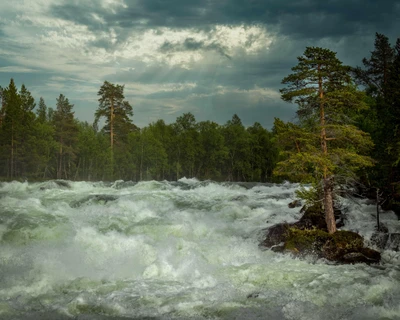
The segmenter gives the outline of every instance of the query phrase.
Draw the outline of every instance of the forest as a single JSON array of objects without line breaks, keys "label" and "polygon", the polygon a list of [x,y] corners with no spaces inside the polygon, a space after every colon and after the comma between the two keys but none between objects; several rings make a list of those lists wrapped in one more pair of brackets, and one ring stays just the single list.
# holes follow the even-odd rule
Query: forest
[{"label": "forest", "polygon": [[[359,66],[344,66],[331,50],[320,48],[307,48],[298,65],[292,68],[293,73],[282,80],[281,99],[298,104],[297,119],[296,123],[286,123],[276,118],[274,126],[270,131],[257,122],[246,128],[236,114],[223,125],[210,121],[197,122],[193,114],[185,113],[178,117],[174,123],[167,124],[161,119],[140,129],[134,124],[133,109],[124,96],[124,86],[104,81],[98,92],[99,105],[92,123],[79,121],[74,115],[74,105],[61,93],[57,99],[55,107],[48,107],[42,97],[37,103],[25,85],[17,88],[12,78],[7,86],[0,87],[0,179],[4,181],[15,180],[36,181],[50,179],[85,180],[89,181],[134,180],[177,180],[185,176],[220,181],[234,181],[277,182],[285,180],[296,182],[313,182],[322,171],[325,180],[334,176],[338,183],[345,183],[357,177],[367,186],[381,189],[390,194],[400,194],[400,38],[393,46],[385,35],[376,33],[373,51],[367,53]],[[104,120],[104,127],[99,127],[100,119]]]}]

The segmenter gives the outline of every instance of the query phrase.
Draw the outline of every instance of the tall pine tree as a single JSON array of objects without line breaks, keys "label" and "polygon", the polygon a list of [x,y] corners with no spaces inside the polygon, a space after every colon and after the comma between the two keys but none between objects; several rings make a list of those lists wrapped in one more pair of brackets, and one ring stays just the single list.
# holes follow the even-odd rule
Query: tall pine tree
[{"label": "tall pine tree", "polygon": [[[277,172],[295,175],[309,173],[321,188],[322,200],[328,232],[333,234],[336,230],[336,226],[334,214],[334,186],[350,176],[359,168],[372,165],[371,159],[360,154],[372,146],[369,136],[350,123],[352,110],[365,107],[362,94],[356,90],[351,81],[350,68],[343,65],[334,52],[327,49],[315,47],[307,47],[303,55],[298,58],[298,64],[292,68],[293,73],[281,80],[287,87],[281,90],[282,100],[299,104],[298,117],[307,125],[303,131],[295,129],[297,133],[303,133],[295,140],[295,147],[287,154],[288,158],[278,164]],[[284,134],[284,130],[280,133],[282,138]],[[300,143],[305,144],[300,149]]]},{"label": "tall pine tree", "polygon": [[110,135],[110,156],[111,178],[113,178],[114,166],[114,144],[120,142],[127,142],[128,134],[136,128],[133,124],[130,118],[133,114],[133,109],[129,102],[125,100],[124,91],[124,85],[113,84],[105,80],[98,93],[99,99],[99,106],[95,113],[95,125],[97,126],[98,122],[101,117],[105,117],[105,124],[103,131]]}]

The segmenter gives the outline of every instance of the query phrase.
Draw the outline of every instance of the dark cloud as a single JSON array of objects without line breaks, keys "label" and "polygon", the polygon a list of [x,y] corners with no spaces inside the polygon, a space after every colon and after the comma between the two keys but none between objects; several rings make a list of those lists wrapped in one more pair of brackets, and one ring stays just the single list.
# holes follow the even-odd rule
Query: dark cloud
[{"label": "dark cloud", "polygon": [[[88,26],[92,30],[101,30],[112,27],[119,27],[120,36],[124,34],[123,29],[158,27],[209,29],[218,24],[232,25],[249,24],[260,24],[290,36],[308,38],[331,37],[340,37],[350,33],[371,32],[371,29],[387,29],[392,27],[395,23],[399,24],[398,17],[400,10],[396,0],[346,0],[326,1],[314,0],[292,1],[270,0],[232,0],[228,1],[214,0],[207,1],[201,0],[172,0],[168,1],[154,0],[141,0],[137,1],[125,1],[127,7],[101,8],[96,1],[88,1],[72,4],[69,1],[61,5],[54,5],[51,10],[51,14],[64,19]],[[94,18],[93,13],[105,21],[104,25]]]},{"label": "dark cloud", "polygon": [[165,53],[175,52],[194,51],[200,50],[207,51],[214,51],[227,58],[231,59],[230,55],[227,54],[227,49],[222,46],[216,42],[211,43],[206,45],[204,41],[197,41],[193,38],[189,37],[180,43],[173,43],[166,40],[159,49],[160,52]]},{"label": "dark cloud", "polygon": [[[56,97],[61,93],[65,94],[75,106],[76,114],[80,119],[91,122],[97,105],[97,92],[103,80],[126,85],[126,98],[134,107],[134,122],[141,127],[162,118],[169,124],[184,112],[192,112],[198,121],[211,119],[219,123],[226,123],[236,112],[246,126],[257,121],[270,129],[276,116],[286,121],[293,120],[297,106],[280,101],[277,91],[282,87],[281,81],[297,63],[296,57],[302,54],[306,46],[319,46],[333,50],[346,65],[360,65],[363,57],[367,57],[373,48],[375,32],[386,34],[393,44],[399,35],[400,25],[400,5],[391,0],[301,0],[293,1],[271,0],[124,0],[126,6],[116,3],[102,6],[99,0],[65,0],[51,6],[45,14],[49,18],[57,18],[71,22],[73,26],[85,26],[90,36],[88,42],[82,41],[82,47],[77,46],[77,54],[61,61],[66,67],[45,71],[27,72],[35,67],[26,63],[36,52],[27,41],[19,41],[17,13],[10,10],[6,17],[0,14],[0,50],[6,47],[0,58],[0,67],[7,67],[5,72],[0,72],[0,85],[7,86],[11,77],[15,77],[18,87],[24,82],[37,98],[43,95],[49,106],[54,105]],[[266,33],[248,33],[240,45],[228,45],[235,40],[225,41],[221,26],[247,31],[252,27],[262,28]],[[117,54],[127,46],[133,51],[140,49],[141,36],[147,33],[147,38],[157,43],[153,52],[142,51],[146,57]],[[73,67],[85,60],[89,66],[83,70],[93,73],[87,77],[80,75],[83,79],[90,79],[91,83],[78,82]],[[75,45],[73,32],[67,35],[55,27],[59,41],[66,41],[66,45]],[[185,64],[168,60],[180,56],[196,56],[202,56]],[[41,26],[31,32],[23,35],[30,39],[37,39]],[[53,53],[59,44],[55,41],[53,47],[39,49]],[[102,70],[97,83],[93,82],[98,68]],[[32,22],[27,18],[23,26],[30,30]],[[90,56],[100,51],[108,54],[95,56],[90,62]],[[261,43],[261,47],[254,51],[246,50]],[[12,66],[20,67],[19,72],[12,72]],[[16,33],[9,32],[11,24]],[[57,66],[62,65],[54,55]],[[150,30],[155,37],[148,36]]]}]

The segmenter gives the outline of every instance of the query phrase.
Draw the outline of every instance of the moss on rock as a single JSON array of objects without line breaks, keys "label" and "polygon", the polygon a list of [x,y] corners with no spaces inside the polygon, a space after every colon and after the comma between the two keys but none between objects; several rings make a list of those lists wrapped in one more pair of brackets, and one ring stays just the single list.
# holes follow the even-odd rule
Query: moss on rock
[{"label": "moss on rock", "polygon": [[287,251],[300,256],[312,254],[320,258],[324,258],[330,261],[335,261],[343,263],[357,263],[361,262],[368,263],[376,263],[380,261],[380,253],[371,249],[363,247],[363,239],[359,234],[349,231],[338,231],[334,234],[330,234],[323,230],[316,229],[308,230],[301,230],[293,227],[289,229],[284,247]]},{"label": "moss on rock", "polygon": [[302,230],[293,227],[289,229],[288,236],[285,243],[285,249],[297,254],[299,253],[304,254],[317,253],[321,251],[321,246],[330,238],[328,233],[322,230],[317,229],[309,230]]}]

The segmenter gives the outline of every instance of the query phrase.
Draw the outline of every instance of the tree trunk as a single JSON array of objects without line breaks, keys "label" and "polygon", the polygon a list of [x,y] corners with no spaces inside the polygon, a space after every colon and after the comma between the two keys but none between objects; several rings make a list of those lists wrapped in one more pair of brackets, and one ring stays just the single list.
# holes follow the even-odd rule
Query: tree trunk
[{"label": "tree trunk", "polygon": [[13,124],[12,122],[11,135],[11,150],[10,169],[10,177],[13,178],[14,168],[14,135]]},{"label": "tree trunk", "polygon": [[114,132],[114,112],[113,97],[111,97],[110,102],[111,102],[110,111],[110,142],[111,150],[113,150],[113,146]]},{"label": "tree trunk", "polygon": [[328,232],[331,234],[336,232],[336,222],[334,214],[333,203],[333,187],[330,179],[326,178],[323,182],[324,182],[324,204],[325,218],[327,226]]},{"label": "tree trunk", "polygon": [[110,114],[110,138],[111,156],[111,178],[113,181],[114,175],[114,168],[113,149],[114,131],[114,107],[113,96],[111,96],[110,103],[111,101]]},{"label": "tree trunk", "polygon": [[60,142],[59,157],[59,165],[57,173],[57,179],[61,179],[62,175],[62,163],[63,165],[62,160],[63,156],[62,155],[63,150],[62,149],[62,141]]},{"label": "tree trunk", "polygon": [[[323,165],[323,178],[324,200],[323,198],[325,216],[328,232],[331,234],[336,232],[336,223],[334,215],[333,202],[333,188],[332,184],[331,177],[328,177],[328,169],[326,165]],[[325,116],[324,105],[323,101],[324,95],[322,84],[322,77],[319,77],[319,87],[320,109],[320,121],[321,131],[320,135],[321,145],[321,149],[325,157],[328,155],[327,142],[326,132],[325,125]],[[318,65],[318,72],[320,72],[320,65]]]}]

